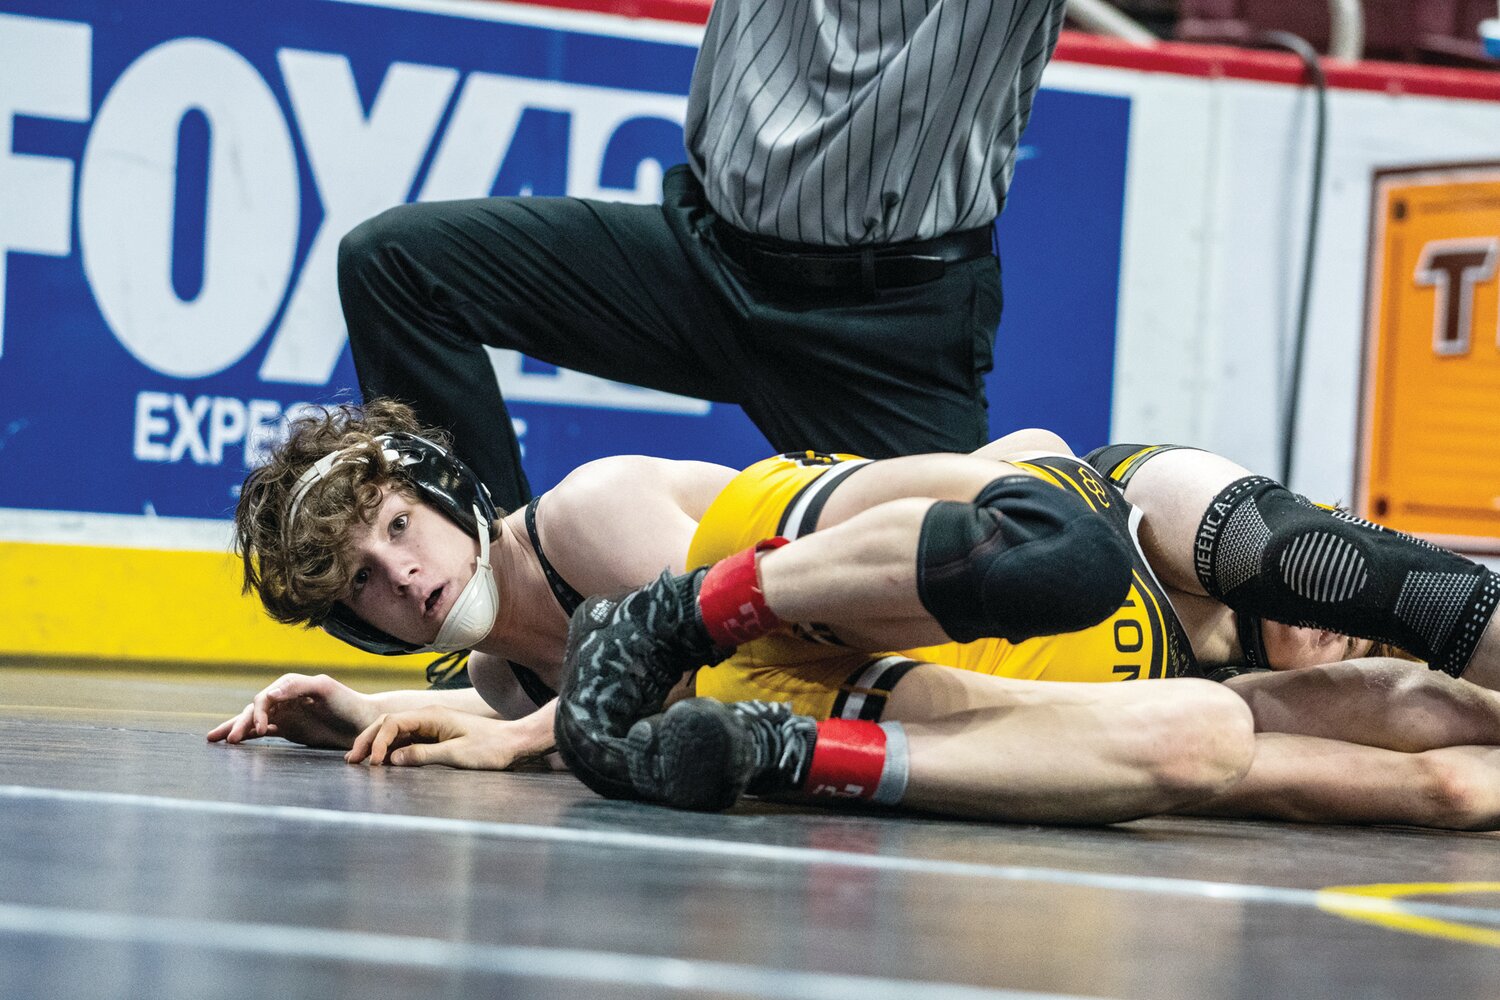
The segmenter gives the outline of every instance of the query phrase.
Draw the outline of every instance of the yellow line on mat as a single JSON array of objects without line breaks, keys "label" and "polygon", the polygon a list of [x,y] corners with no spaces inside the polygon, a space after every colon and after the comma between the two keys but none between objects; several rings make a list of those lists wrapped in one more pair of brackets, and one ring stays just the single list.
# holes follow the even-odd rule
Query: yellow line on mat
[{"label": "yellow line on mat", "polygon": [[1402,897],[1486,893],[1500,893],[1500,882],[1440,882],[1436,883],[1395,883],[1328,887],[1318,893],[1318,908],[1353,920],[1374,924],[1397,931],[1500,948],[1500,929],[1484,927],[1413,913],[1403,908]]}]

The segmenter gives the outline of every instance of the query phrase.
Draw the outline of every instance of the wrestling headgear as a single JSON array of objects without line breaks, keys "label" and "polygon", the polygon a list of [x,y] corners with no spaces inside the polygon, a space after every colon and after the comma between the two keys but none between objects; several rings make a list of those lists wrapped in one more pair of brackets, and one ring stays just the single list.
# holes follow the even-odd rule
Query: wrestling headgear
[{"label": "wrestling headgear", "polygon": [[[375,438],[386,461],[400,470],[422,498],[465,531],[475,533],[480,547],[475,572],[453,604],[434,641],[428,646],[399,639],[358,618],[348,607],[339,602],[321,625],[329,634],[360,649],[380,655],[398,655],[430,651],[447,652],[470,648],[488,634],[498,612],[498,593],[489,561],[490,527],[497,514],[487,489],[474,473],[457,458],[431,441],[409,433],[391,433]],[[369,448],[357,447],[334,452],[319,460],[300,477],[288,508],[287,524],[294,519],[308,490],[338,465],[369,461]]]}]

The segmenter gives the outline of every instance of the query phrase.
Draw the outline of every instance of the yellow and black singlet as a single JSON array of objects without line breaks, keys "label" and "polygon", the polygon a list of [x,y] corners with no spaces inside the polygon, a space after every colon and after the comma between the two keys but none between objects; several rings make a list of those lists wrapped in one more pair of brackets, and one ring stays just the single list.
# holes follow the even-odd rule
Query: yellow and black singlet
[{"label": "yellow and black singlet", "polygon": [[[875,653],[846,649],[816,626],[789,627],[741,647],[728,661],[698,672],[697,694],[726,701],[754,699],[788,701],[803,715],[877,718],[889,689],[914,660],[1011,678],[1099,682],[1198,675],[1188,641],[1162,587],[1148,567],[1136,537],[1140,514],[1126,503],[1120,490],[1079,458],[1050,456],[1015,464],[1027,473],[1080,496],[1130,540],[1135,555],[1132,586],[1120,608],[1105,621],[1085,630],[1013,643],[996,638]],[[795,539],[816,529],[817,516],[838,484],[869,461],[846,456],[809,453],[780,456],[754,464],[733,480],[707,510],[691,545],[688,566],[716,561],[775,534]]]}]

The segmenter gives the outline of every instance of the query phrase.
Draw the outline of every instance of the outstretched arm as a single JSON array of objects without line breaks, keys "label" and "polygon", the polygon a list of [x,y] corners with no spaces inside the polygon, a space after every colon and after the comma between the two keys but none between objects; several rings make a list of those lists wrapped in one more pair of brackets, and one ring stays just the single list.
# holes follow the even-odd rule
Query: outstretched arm
[{"label": "outstretched arm", "polygon": [[1363,824],[1387,823],[1465,830],[1500,829],[1500,747],[1454,746],[1414,753],[1405,753],[1322,738],[1278,733],[1259,733],[1254,758],[1248,774],[1231,789],[1184,811],[1191,814],[1307,822]]},{"label": "outstretched arm", "polygon": [[1244,675],[1225,682],[1251,706],[1257,732],[1296,734],[1413,753],[1445,747],[1500,745],[1500,694],[1402,660],[1377,658],[1349,661],[1294,670]]},{"label": "outstretched arm", "polygon": [[436,706],[380,716],[356,738],[345,759],[351,763],[367,763],[373,765],[417,766],[435,764],[467,769],[502,770],[548,753],[554,748],[553,729],[555,699],[525,717],[514,720],[481,717]]},{"label": "outstretched arm", "polygon": [[481,698],[472,690],[437,691],[423,690],[394,691],[371,695],[358,692],[326,675],[285,674],[260,691],[236,716],[226,720],[207,733],[208,741],[236,743],[268,736],[276,736],[316,748],[349,749],[358,733],[385,712],[397,712],[425,705],[440,705],[465,713],[492,714]]},{"label": "outstretched arm", "polygon": [[[443,706],[430,706],[378,716],[354,741],[346,761],[374,765],[417,766],[435,764],[464,769],[503,770],[546,755],[555,749],[554,718],[557,703],[555,698],[539,708],[518,716],[486,717],[455,711]],[[693,695],[694,675],[690,673],[668,695],[668,703]]]}]

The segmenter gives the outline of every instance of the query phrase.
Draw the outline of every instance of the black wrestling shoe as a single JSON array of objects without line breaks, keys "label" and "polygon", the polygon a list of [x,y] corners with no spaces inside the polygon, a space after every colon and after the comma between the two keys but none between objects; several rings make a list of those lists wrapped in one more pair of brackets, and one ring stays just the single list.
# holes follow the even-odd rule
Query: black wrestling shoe
[{"label": "black wrestling shoe", "polygon": [[706,567],[680,577],[665,573],[652,584],[618,598],[594,598],[584,602],[572,615],[564,661],[564,677],[555,718],[555,734],[562,757],[579,778],[597,793],[612,798],[636,798],[624,754],[625,737],[637,720],[660,712],[670,690],[688,670],[721,661],[728,654],[710,641],[697,606],[697,595]]},{"label": "black wrestling shoe", "polygon": [[743,793],[763,795],[797,791],[805,782],[817,735],[817,722],[812,717],[793,715],[789,704],[751,701],[727,705],[705,698],[694,698],[677,703],[665,713],[638,721],[629,732],[626,753],[630,777],[636,792],[646,800],[688,810],[721,811],[732,806]]}]

